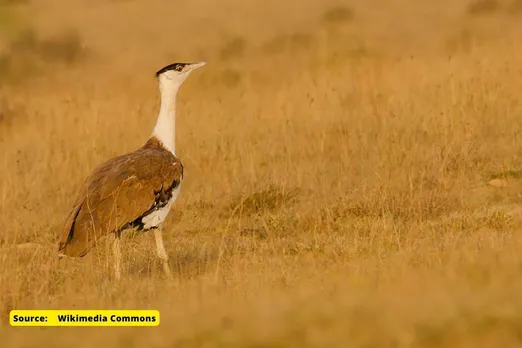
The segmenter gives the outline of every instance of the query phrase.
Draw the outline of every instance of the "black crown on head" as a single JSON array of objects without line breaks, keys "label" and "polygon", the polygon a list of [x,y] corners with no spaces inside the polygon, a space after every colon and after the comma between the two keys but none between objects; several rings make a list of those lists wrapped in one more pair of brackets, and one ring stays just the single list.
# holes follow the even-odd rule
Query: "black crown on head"
[{"label": "black crown on head", "polygon": [[156,72],[155,76],[158,77],[162,74],[168,71],[173,70],[180,72],[181,72],[186,65],[191,64],[189,63],[172,63],[174,64],[170,64],[162,68]]}]

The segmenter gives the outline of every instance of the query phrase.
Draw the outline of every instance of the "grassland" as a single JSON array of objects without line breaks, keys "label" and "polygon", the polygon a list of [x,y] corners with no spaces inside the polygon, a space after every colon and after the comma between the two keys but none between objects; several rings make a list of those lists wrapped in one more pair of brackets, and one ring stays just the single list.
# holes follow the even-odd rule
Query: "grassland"
[{"label": "grassland", "polygon": [[[0,3],[2,50],[0,62],[0,334],[3,347],[63,346],[88,347],[104,344],[119,347],[515,347],[522,345],[522,67],[522,8],[520,1],[454,1],[422,2],[410,0],[334,1],[146,1],[33,1]],[[158,111],[158,91],[153,71],[173,61],[207,60],[209,64],[189,78],[180,92],[176,144],[187,173],[182,193],[167,222],[165,238],[175,276],[174,282],[165,281],[149,235],[125,238],[124,276],[120,284],[111,280],[111,264],[103,244],[81,261],[58,261],[48,244],[54,243],[80,181],[102,161],[140,146],[149,136]],[[162,326],[150,329],[9,329],[8,312],[15,308],[159,308]],[[22,243],[39,243],[42,248],[16,248]]]}]

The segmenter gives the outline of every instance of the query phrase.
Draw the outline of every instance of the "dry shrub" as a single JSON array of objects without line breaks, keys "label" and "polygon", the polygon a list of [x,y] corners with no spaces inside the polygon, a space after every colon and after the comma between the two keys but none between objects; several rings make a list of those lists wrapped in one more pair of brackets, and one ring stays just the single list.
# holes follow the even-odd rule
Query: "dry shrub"
[{"label": "dry shrub", "polygon": [[476,40],[471,30],[467,29],[462,29],[458,34],[451,37],[446,40],[446,49],[451,53],[468,53],[471,51]]},{"label": "dry shrub", "polygon": [[496,0],[476,0],[468,4],[467,10],[468,14],[472,15],[476,15],[491,14],[497,12],[500,8],[501,7],[498,1]]},{"label": "dry shrub", "polygon": [[515,179],[522,179],[522,170],[516,169],[512,169],[508,170],[503,170],[499,172],[493,173],[489,175],[487,175],[487,180],[500,179],[509,179],[507,178]]},{"label": "dry shrub", "polygon": [[236,37],[225,42],[220,50],[219,55],[222,60],[228,60],[228,59],[241,57],[244,53],[247,46],[244,38],[240,37]]},{"label": "dry shrub", "polygon": [[4,96],[2,96],[2,89],[0,85],[0,141],[7,137],[8,133],[13,131],[13,126],[15,122],[21,120],[26,119],[27,115],[23,105],[17,104],[11,102]]},{"label": "dry shrub", "polygon": [[340,24],[348,22],[354,19],[354,13],[352,9],[348,7],[344,6],[336,6],[329,9],[324,13],[322,18],[324,22],[334,24]]},{"label": "dry shrub", "polygon": [[314,42],[314,39],[312,35],[308,33],[301,32],[297,32],[290,35],[279,35],[269,40],[262,45],[263,52],[271,54],[276,54],[284,52],[289,52],[298,54],[298,50],[305,50],[310,49]]},{"label": "dry shrub", "polygon": [[0,0],[0,6],[4,6],[9,5],[29,4],[30,2],[30,0]]},{"label": "dry shrub", "polygon": [[233,69],[226,69],[221,73],[219,81],[221,83],[228,87],[234,87],[238,86],[241,82],[241,73]]},{"label": "dry shrub", "polygon": [[508,13],[515,14],[520,14],[518,13],[522,12],[522,0],[513,0],[509,5],[507,8]]},{"label": "dry shrub", "polygon": [[250,215],[276,211],[284,205],[294,203],[298,195],[298,189],[291,189],[289,190],[272,185],[265,189],[248,195],[235,198],[229,205],[230,212],[234,212],[239,211],[240,214]]},{"label": "dry shrub", "polygon": [[68,64],[73,64],[85,58],[86,51],[79,35],[75,30],[67,30],[54,37],[42,39],[32,30],[28,29],[18,34],[16,38],[11,41],[6,52],[0,56],[0,75],[5,79],[20,79],[27,75],[40,72],[45,65]]}]

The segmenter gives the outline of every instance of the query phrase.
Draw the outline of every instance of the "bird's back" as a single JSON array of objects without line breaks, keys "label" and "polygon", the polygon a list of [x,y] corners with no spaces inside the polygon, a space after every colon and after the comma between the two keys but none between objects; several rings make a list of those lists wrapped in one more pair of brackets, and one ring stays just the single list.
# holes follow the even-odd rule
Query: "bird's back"
[{"label": "bird's back", "polygon": [[133,152],[113,158],[100,166],[86,179],[80,189],[60,236],[58,249],[60,254],[73,257],[82,257],[92,248],[96,241],[110,233],[118,232],[126,228],[137,227],[143,227],[142,219],[152,212],[165,207],[164,199],[169,199],[172,204],[173,191],[178,190],[183,178],[183,167],[179,159],[163,147],[157,139],[151,138],[144,146]]}]

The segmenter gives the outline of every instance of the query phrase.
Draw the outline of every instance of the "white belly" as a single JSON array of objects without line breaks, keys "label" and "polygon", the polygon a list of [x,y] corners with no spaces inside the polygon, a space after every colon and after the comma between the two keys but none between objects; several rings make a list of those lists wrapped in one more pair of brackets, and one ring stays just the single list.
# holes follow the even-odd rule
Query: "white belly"
[{"label": "white belly", "polygon": [[180,193],[181,183],[172,191],[172,197],[165,206],[161,208],[142,218],[142,222],[144,226],[144,229],[148,229],[160,226],[164,222],[168,215],[174,202],[176,201]]}]

